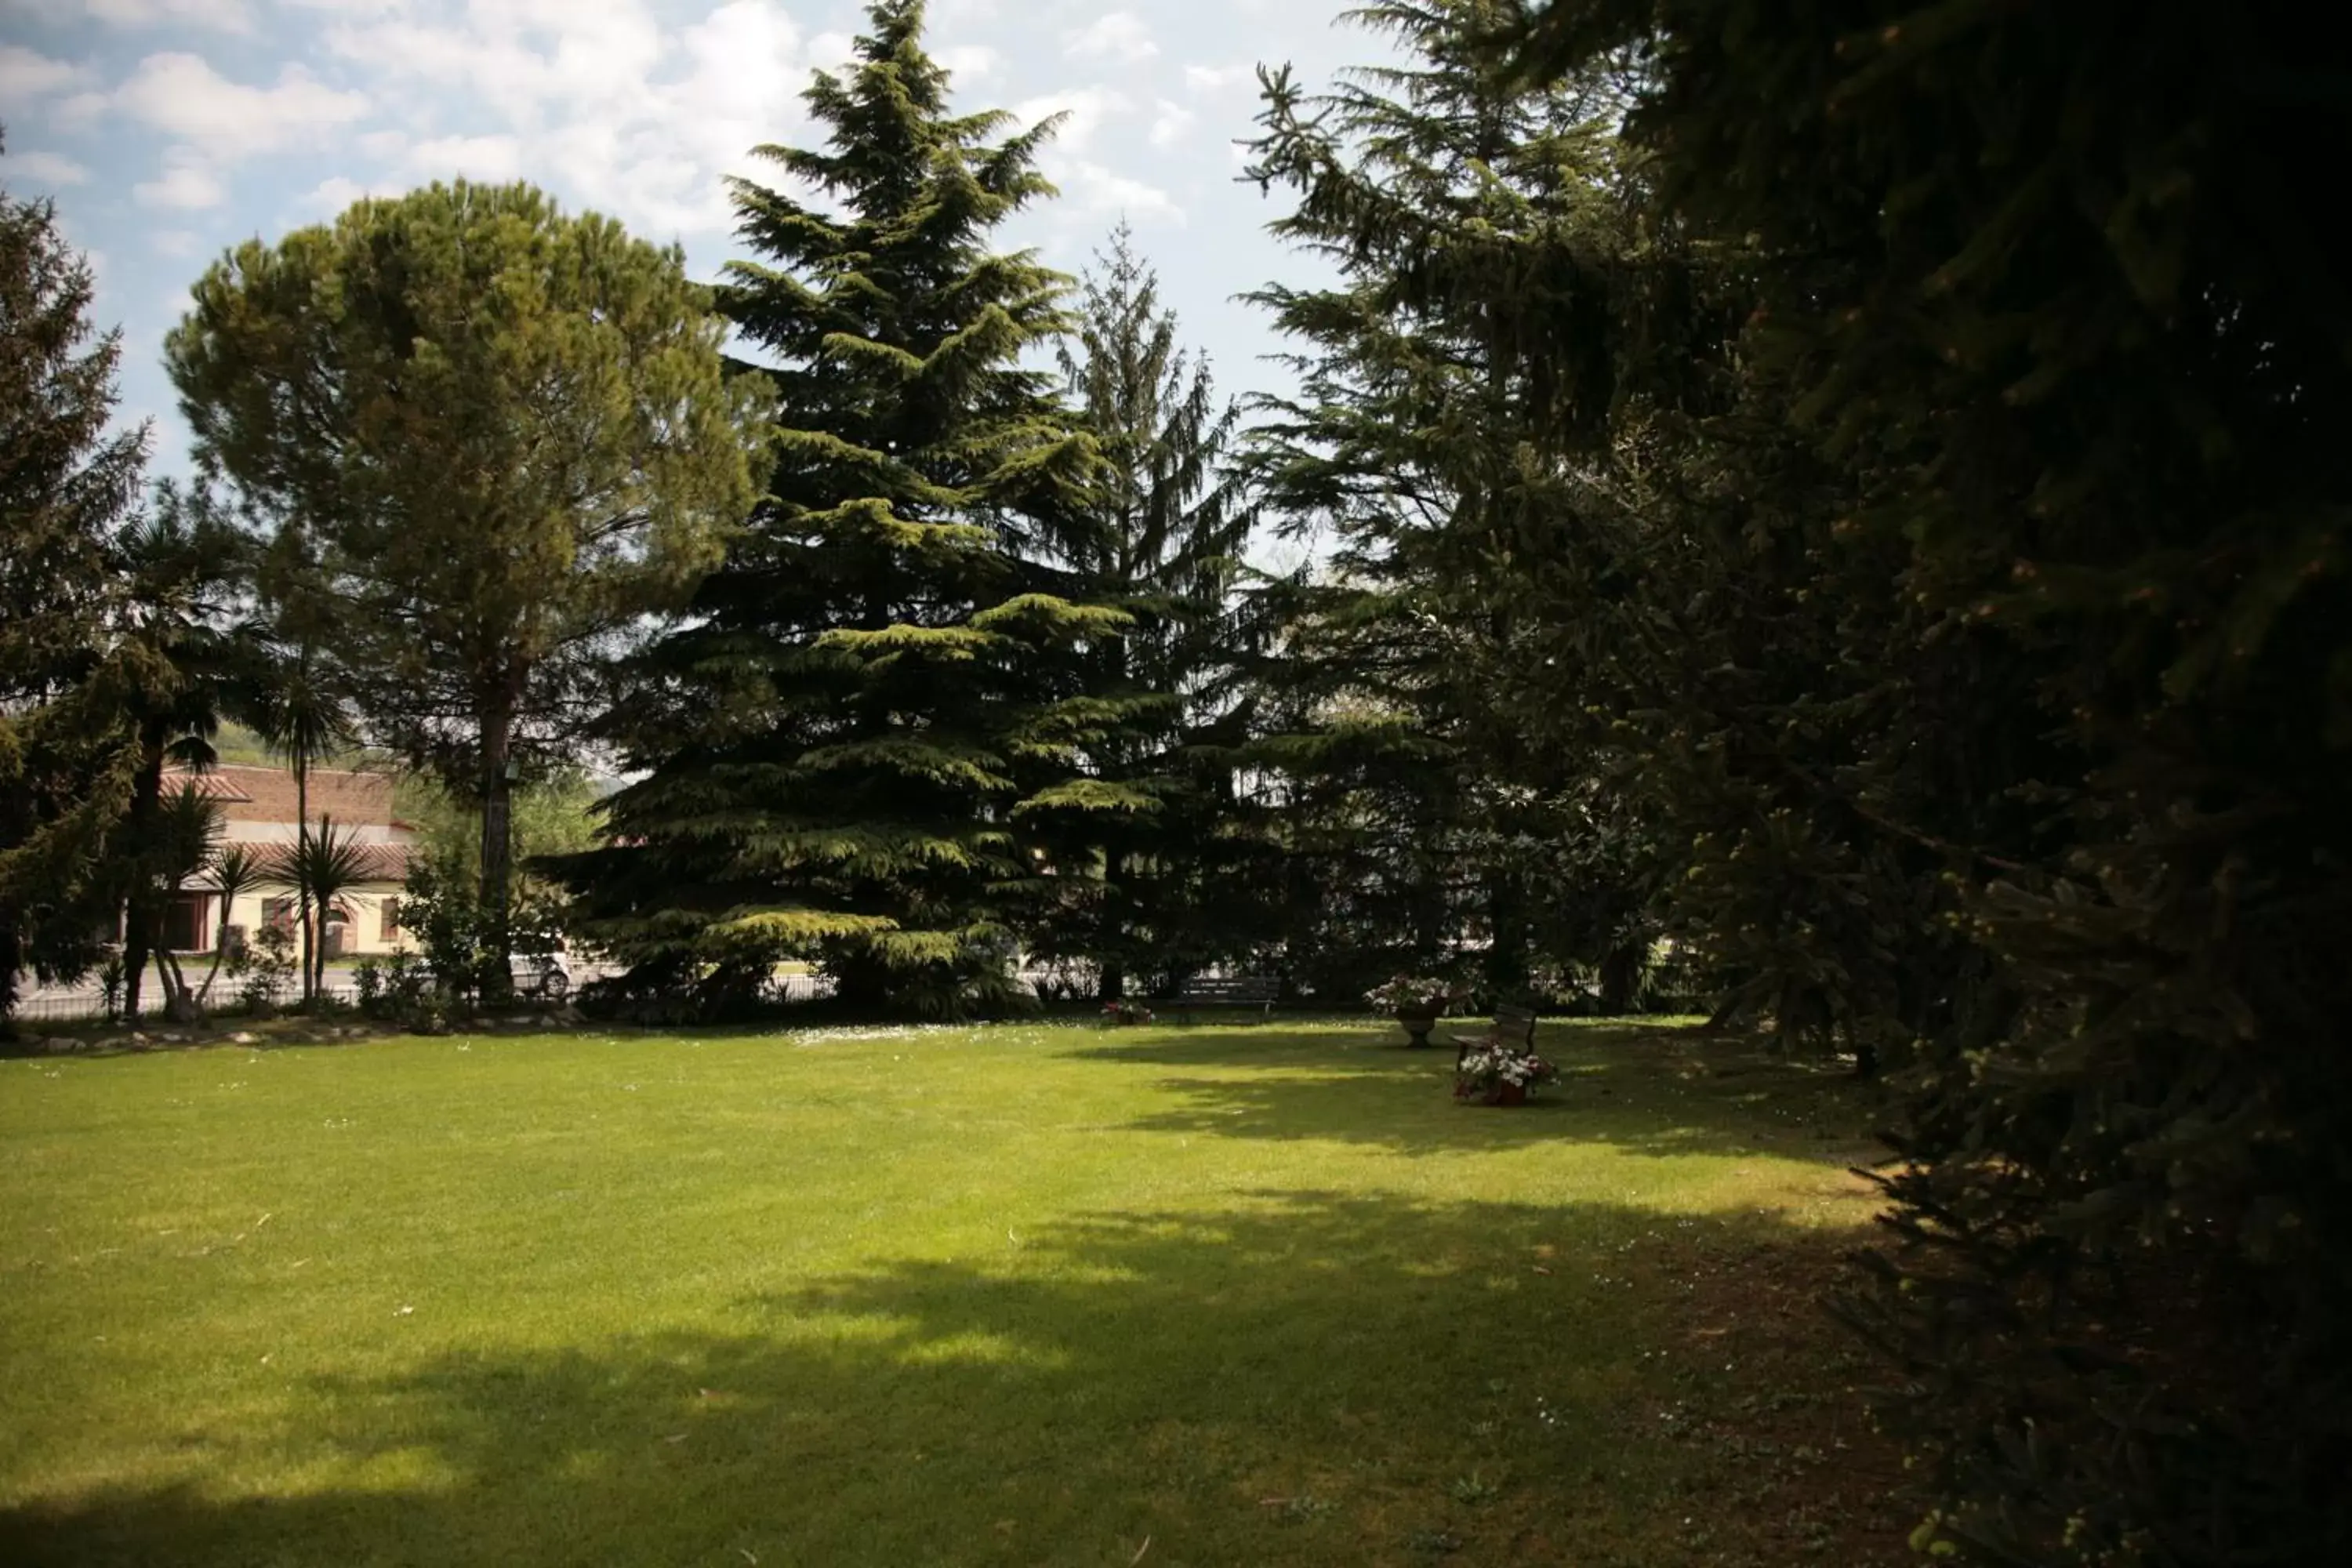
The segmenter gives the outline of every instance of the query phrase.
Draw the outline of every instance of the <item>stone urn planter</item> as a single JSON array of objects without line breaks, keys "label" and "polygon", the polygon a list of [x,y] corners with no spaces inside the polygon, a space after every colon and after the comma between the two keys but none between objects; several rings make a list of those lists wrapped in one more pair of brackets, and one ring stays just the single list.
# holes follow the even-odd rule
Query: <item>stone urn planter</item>
[{"label": "stone urn planter", "polygon": [[1411,1047],[1427,1047],[1436,1022],[1456,997],[1454,988],[1437,977],[1401,974],[1365,994],[1374,1010],[1392,1017],[1406,1032]]},{"label": "stone urn planter", "polygon": [[1407,1032],[1409,1047],[1426,1048],[1430,1044],[1430,1037],[1439,1018],[1439,1013],[1433,1008],[1428,1010],[1401,1011],[1395,1015],[1397,1023]]}]

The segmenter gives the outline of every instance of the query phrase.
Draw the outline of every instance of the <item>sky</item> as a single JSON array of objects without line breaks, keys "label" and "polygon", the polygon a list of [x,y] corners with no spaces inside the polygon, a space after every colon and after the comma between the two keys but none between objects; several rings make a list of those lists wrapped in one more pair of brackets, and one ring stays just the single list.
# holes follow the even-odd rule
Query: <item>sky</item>
[{"label": "sky", "polygon": [[[746,155],[755,143],[814,144],[800,95],[813,71],[845,60],[865,13],[850,0],[0,0],[0,182],[15,197],[53,196],[66,236],[87,253],[97,279],[96,321],[122,329],[121,417],[152,420],[152,472],[184,472],[188,437],[160,363],[163,337],[185,309],[188,285],[229,246],[327,220],[353,200],[457,176],[539,183],[570,209],[604,211],[644,238],[683,246],[691,275],[707,279],[738,254],[722,176],[743,173],[773,184],[778,172]],[[1024,122],[1063,110],[1069,119],[1041,163],[1062,193],[999,231],[1065,271],[1078,271],[1124,216],[1192,342],[1209,356],[1223,391],[1281,390],[1286,379],[1262,358],[1280,346],[1261,312],[1233,297],[1273,279],[1313,281],[1323,272],[1264,233],[1288,201],[1236,179],[1257,104],[1256,66],[1291,62],[1309,86],[1387,56],[1381,40],[1336,20],[1345,0],[931,0],[929,45],[953,74],[953,109],[1008,108]]]}]

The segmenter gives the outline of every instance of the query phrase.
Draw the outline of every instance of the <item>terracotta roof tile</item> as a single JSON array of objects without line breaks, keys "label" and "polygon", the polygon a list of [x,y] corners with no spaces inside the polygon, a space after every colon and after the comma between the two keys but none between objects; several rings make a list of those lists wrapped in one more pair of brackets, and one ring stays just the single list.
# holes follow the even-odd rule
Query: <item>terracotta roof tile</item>
[{"label": "terracotta roof tile", "polygon": [[226,804],[247,802],[252,797],[233,782],[216,771],[194,776],[182,770],[167,770],[163,778],[163,793],[167,796],[176,794],[182,787],[192,784],[200,796]]},{"label": "terracotta roof tile", "polygon": [[[163,787],[167,795],[178,789],[181,781],[192,780],[201,793],[222,803],[228,821],[293,824],[297,817],[297,793],[293,774],[285,769],[228,763],[197,775],[174,769],[166,773]],[[396,826],[392,811],[394,780],[387,774],[319,769],[311,771],[308,783],[309,811],[313,823],[327,816],[345,826]]]},{"label": "terracotta roof tile", "polygon": [[363,870],[362,881],[404,883],[412,859],[412,847],[399,845],[365,845],[358,847]]}]

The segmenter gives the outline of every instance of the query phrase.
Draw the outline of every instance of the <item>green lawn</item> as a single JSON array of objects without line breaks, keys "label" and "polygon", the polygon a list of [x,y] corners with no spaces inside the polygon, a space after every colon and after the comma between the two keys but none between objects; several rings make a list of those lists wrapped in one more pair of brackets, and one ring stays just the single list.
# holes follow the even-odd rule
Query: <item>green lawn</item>
[{"label": "green lawn", "polygon": [[391,1038],[352,1045],[0,1060],[0,1559],[13,1563],[661,1564],[1676,1563],[1875,1560],[1885,1522],[1851,1496],[1876,1455],[1852,1412],[1859,1365],[1801,1301],[1804,1285],[1866,1211],[1849,1174],[1867,1111],[1841,1081],[1753,1063],[1687,1036],[1547,1026],[1570,1081],[1525,1110],[1454,1105],[1446,1054],[1396,1049],[1394,1031],[1357,1024]]}]

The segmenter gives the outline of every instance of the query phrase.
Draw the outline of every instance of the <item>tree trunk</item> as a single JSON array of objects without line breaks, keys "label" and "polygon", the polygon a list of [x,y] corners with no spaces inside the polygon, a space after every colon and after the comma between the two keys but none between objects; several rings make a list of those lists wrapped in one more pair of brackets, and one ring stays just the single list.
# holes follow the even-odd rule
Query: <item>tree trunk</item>
[{"label": "tree trunk", "polygon": [[153,930],[158,917],[146,871],[147,858],[153,847],[154,826],[161,797],[162,751],[161,737],[144,737],[146,755],[133,786],[129,838],[138,863],[126,902],[124,931],[124,984],[123,1016],[126,1022],[135,1026],[141,1016],[144,973],[151,956]]},{"label": "tree trunk", "polygon": [[134,892],[127,899],[122,916],[123,942],[123,966],[122,1017],[126,1023],[135,1024],[139,1018],[142,1001],[143,973],[149,958],[148,940],[144,927],[148,913],[145,902]]},{"label": "tree trunk", "polygon": [[825,971],[834,981],[833,1002],[843,1010],[855,1015],[878,1015],[887,1010],[893,997],[895,971],[871,957],[845,955],[826,963]]},{"label": "tree trunk", "polygon": [[309,823],[307,805],[308,758],[298,754],[292,761],[297,791],[298,818],[297,934],[301,942],[300,963],[301,1001],[307,1010],[317,996],[317,985],[313,978],[313,960],[320,945],[311,916],[312,902],[309,882]]},{"label": "tree trunk", "polygon": [[218,919],[213,923],[212,933],[215,938],[209,964],[204,980],[198,991],[199,1001],[208,1004],[211,989],[224,963],[233,898],[220,894],[221,903]]},{"label": "tree trunk", "polygon": [[0,910],[0,1042],[16,1039],[14,1011],[18,996],[18,970],[21,958],[21,943],[15,922],[4,910]]},{"label": "tree trunk", "polygon": [[169,943],[167,925],[168,912],[179,889],[167,889],[156,910],[153,943],[158,977],[164,992],[164,1013],[169,1022],[191,1025],[202,1016],[193,999],[184,973]]},{"label": "tree trunk", "polygon": [[1850,1020],[1845,1029],[1848,1043],[1853,1053],[1855,1060],[1853,1074],[1855,1079],[1866,1081],[1877,1079],[1881,1069],[1881,1059],[1875,1044],[1856,1038],[1853,1027]]},{"label": "tree trunk", "polygon": [[330,910],[330,900],[322,893],[312,898],[313,922],[310,929],[310,945],[306,959],[306,983],[314,1005],[322,1001],[326,994],[324,970],[327,958],[325,934]]},{"label": "tree trunk", "polygon": [[1408,914],[1416,967],[1436,962],[1444,951],[1446,936],[1447,889],[1444,870],[1429,855],[1415,856],[1410,893],[1411,906]]},{"label": "tree trunk", "polygon": [[[1123,952],[1126,947],[1126,924],[1118,912],[1129,862],[1125,855],[1113,851],[1107,856],[1104,908],[1106,945]],[[1100,963],[1097,1001],[1107,1004],[1121,1001],[1126,994],[1126,974],[1122,962],[1107,959]]]},{"label": "tree trunk", "polygon": [[502,1002],[511,994],[509,913],[511,898],[510,783],[509,773],[512,711],[504,702],[493,702],[482,715],[481,783],[480,897],[491,948],[480,983],[487,999]]},{"label": "tree trunk", "polygon": [[1632,1012],[1637,997],[1643,962],[1647,955],[1648,943],[1625,944],[1605,954],[1600,968],[1600,1006],[1605,1016],[1621,1016]]},{"label": "tree trunk", "polygon": [[1493,878],[1488,884],[1488,907],[1491,941],[1485,965],[1486,984],[1499,1005],[1504,1000],[1517,1000],[1527,988],[1528,978],[1526,952],[1527,929],[1516,880],[1507,875]]}]

